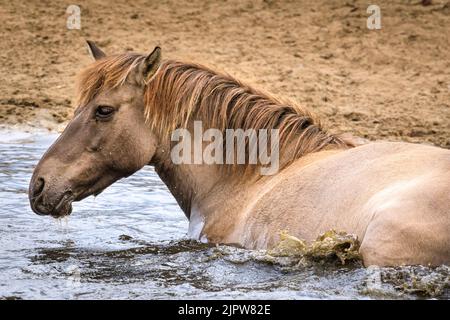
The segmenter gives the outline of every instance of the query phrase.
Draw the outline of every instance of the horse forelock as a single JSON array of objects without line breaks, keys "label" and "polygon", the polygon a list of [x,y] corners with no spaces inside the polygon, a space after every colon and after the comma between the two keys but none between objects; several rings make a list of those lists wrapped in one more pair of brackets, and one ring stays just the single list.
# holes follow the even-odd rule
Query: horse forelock
[{"label": "horse forelock", "polygon": [[96,61],[85,68],[80,72],[77,78],[76,88],[77,92],[76,102],[76,106],[81,107],[85,106],[90,101],[101,91],[111,89],[122,85],[126,80],[128,76],[134,69],[145,57],[144,55],[133,53],[123,53],[125,54],[111,55]]}]

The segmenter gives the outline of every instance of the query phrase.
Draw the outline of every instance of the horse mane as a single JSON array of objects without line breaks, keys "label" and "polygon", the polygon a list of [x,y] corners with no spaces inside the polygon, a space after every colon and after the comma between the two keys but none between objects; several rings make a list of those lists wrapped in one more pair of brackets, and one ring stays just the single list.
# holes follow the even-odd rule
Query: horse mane
[{"label": "horse mane", "polygon": [[[289,157],[283,161],[285,165],[306,154],[329,148],[345,148],[353,146],[352,142],[337,135],[332,134],[323,129],[319,120],[307,110],[294,103],[274,97],[239,81],[227,74],[220,73],[201,65],[170,60],[164,60],[153,78],[146,86],[144,94],[146,121],[155,133],[161,137],[170,139],[172,132],[178,128],[186,128],[191,120],[200,120],[209,128],[216,128],[223,132],[227,129],[255,129],[279,129],[279,154]],[[125,82],[129,74],[146,56],[134,53],[124,53],[124,54],[109,56],[96,62],[82,71],[78,79],[78,94],[77,103],[80,107],[90,101],[99,91],[119,86]],[[289,148],[289,155],[282,153]]]}]

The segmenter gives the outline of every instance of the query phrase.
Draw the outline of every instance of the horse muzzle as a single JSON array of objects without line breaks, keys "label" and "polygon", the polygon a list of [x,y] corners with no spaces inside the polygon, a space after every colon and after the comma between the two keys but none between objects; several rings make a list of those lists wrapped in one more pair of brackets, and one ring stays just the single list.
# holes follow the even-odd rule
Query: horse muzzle
[{"label": "horse muzzle", "polygon": [[42,177],[33,177],[30,183],[29,194],[30,206],[35,213],[39,215],[50,215],[55,218],[58,218],[69,215],[72,211],[72,203],[75,198],[73,193],[70,189],[60,192],[66,188],[61,188],[58,190],[55,188],[48,188],[46,180]]}]

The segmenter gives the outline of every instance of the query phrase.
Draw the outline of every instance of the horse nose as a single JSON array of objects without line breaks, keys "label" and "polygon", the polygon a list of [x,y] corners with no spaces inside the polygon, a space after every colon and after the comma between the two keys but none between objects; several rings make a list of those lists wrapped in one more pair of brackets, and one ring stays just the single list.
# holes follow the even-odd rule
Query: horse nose
[{"label": "horse nose", "polygon": [[40,203],[42,203],[41,195],[42,195],[45,185],[45,181],[43,177],[38,177],[31,182],[30,189],[30,200],[31,206],[34,212],[40,215],[46,214],[40,207]]},{"label": "horse nose", "polygon": [[41,194],[43,190],[45,185],[45,181],[44,178],[40,177],[38,177],[34,182],[32,185],[31,196],[32,194],[33,199],[37,198]]}]

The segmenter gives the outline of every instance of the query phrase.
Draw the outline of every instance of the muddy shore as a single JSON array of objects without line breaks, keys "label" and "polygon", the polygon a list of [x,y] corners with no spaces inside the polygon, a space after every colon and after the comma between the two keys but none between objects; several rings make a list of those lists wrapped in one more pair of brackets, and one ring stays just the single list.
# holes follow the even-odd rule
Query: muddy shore
[{"label": "muddy shore", "polygon": [[24,3],[0,0],[0,70],[2,77],[0,88],[0,126],[22,126],[60,130],[71,116],[75,76],[78,70],[90,62],[84,43],[85,38],[95,40],[107,52],[113,53],[128,50],[147,52],[157,45],[162,46],[165,57],[202,63],[227,72],[242,80],[280,96],[289,97],[320,115],[331,130],[337,132],[348,132],[372,140],[385,139],[429,143],[450,149],[450,1],[435,1],[425,7],[418,1],[376,1],[381,9],[382,30],[369,30],[366,26],[368,2],[362,1],[217,1],[211,2],[193,0],[180,5],[179,1],[118,1],[113,5],[100,0],[78,1],[81,11],[81,30],[66,29],[66,1],[28,1]]}]

